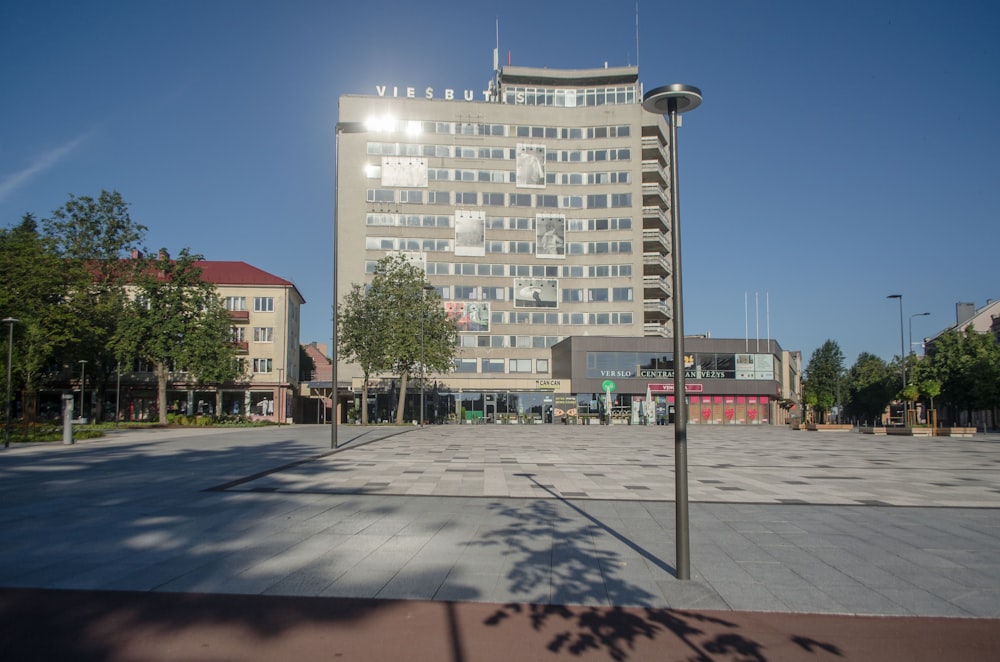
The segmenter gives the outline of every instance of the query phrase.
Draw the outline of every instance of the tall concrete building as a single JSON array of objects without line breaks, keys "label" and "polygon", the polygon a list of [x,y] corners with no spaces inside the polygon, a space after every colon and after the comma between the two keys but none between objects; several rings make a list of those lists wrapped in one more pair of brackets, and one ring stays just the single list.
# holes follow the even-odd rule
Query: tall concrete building
[{"label": "tall concrete building", "polygon": [[[478,411],[486,419],[531,411],[551,421],[557,393],[562,402],[575,395],[571,379],[555,378],[551,347],[570,336],[671,338],[672,303],[668,128],[663,118],[644,111],[637,67],[561,70],[506,66],[485,90],[406,88],[376,85],[372,96],[341,96],[337,131],[336,234],[337,299],[341,302],[353,283],[366,282],[381,257],[401,251],[422,267],[462,330],[454,371],[432,377],[427,420]],[[340,361],[337,382],[359,391],[361,370]],[[383,403],[369,403],[375,418],[387,417]],[[375,391],[392,392],[392,381],[377,382]]]}]

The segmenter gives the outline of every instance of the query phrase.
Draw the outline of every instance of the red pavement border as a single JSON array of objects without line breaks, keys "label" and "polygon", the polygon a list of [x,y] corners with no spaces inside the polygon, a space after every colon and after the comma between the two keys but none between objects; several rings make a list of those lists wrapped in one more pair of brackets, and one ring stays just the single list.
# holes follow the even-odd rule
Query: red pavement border
[{"label": "red pavement border", "polygon": [[993,661],[1000,658],[1000,619],[913,618],[630,608],[605,608],[393,600],[26,589],[0,589],[0,659],[12,661],[51,660],[95,661],[244,660],[344,660],[404,660],[408,662],[475,662],[549,660],[740,660],[747,661],[824,660],[938,662],[942,660]]}]

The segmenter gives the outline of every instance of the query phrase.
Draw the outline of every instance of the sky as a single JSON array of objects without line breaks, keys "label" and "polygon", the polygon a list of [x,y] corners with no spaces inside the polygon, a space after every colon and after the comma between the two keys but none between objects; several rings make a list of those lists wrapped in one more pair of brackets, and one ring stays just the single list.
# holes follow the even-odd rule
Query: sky
[{"label": "sky", "polygon": [[994,201],[1000,178],[1000,3],[993,1],[848,0],[843,2],[743,0],[635,1],[631,0],[362,2],[189,0],[7,0],[0,10],[0,227],[14,226],[28,211],[43,219],[70,199],[116,189],[129,204],[133,221],[148,226],[146,245],[176,253],[185,247],[212,260],[242,260],[293,282],[303,295],[301,341],[330,342],[336,124],[340,95],[375,95],[377,85],[485,90],[498,31],[501,61],[523,66],[565,68],[637,65],[645,90],[676,82],[700,87],[704,105],[684,116],[678,139],[685,332],[723,338],[776,339],[784,349],[802,351],[805,362],[827,339],[837,341],[849,367],[862,351],[890,360],[912,336],[916,342],[955,323],[955,303],[974,302],[977,308],[1000,296],[1000,225]]}]

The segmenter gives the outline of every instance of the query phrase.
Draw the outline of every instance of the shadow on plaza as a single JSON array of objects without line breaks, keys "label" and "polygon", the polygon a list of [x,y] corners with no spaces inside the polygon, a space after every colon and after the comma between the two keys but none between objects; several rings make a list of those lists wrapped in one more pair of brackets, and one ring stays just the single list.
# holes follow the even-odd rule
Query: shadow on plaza
[{"label": "shadow on plaza", "polygon": [[[626,608],[617,605],[640,605],[656,602],[659,598],[621,573],[627,559],[640,559],[676,578],[676,569],[647,549],[535,479],[534,474],[521,474],[552,497],[521,503],[495,503],[490,507],[510,523],[485,533],[474,545],[501,546],[512,562],[507,575],[509,593],[526,599],[499,606],[483,623],[498,628],[526,619],[532,631],[546,636],[545,648],[549,653],[579,656],[595,650],[617,661],[628,660],[642,640],[648,640],[658,650],[685,655],[686,659],[702,661],[736,659],[747,662],[765,662],[765,645],[740,632],[739,622],[702,612],[649,606]],[[800,648],[800,653],[825,652],[841,657],[839,647],[794,634],[788,640]],[[708,590],[689,582],[678,582],[676,589],[697,600],[699,596],[713,602]],[[630,552],[627,557],[609,548],[608,537],[614,541],[610,546]],[[539,587],[548,588],[548,596],[540,594]],[[566,509],[573,511],[577,516],[566,516]]]},{"label": "shadow on plaza", "polygon": [[[247,502],[225,500],[226,485],[252,489],[253,480],[293,466],[319,471],[317,448],[288,438],[253,444],[219,444],[207,439],[166,451],[159,444],[98,444],[51,453],[6,457],[0,468],[0,495],[7,507],[0,512],[0,525],[5,533],[0,552],[17,563],[0,572],[0,585],[21,587],[0,590],[0,621],[6,624],[0,639],[0,658],[9,659],[115,660],[136,632],[161,642],[194,626],[242,630],[261,640],[276,642],[303,625],[318,626],[335,640],[343,628],[394,609],[391,600],[245,595],[210,595],[230,588],[213,580],[213,572],[229,572],[246,548],[228,545],[246,532],[274,526],[301,505],[267,494]],[[481,530],[467,546],[502,546],[511,562],[504,589],[516,602],[491,607],[477,627],[499,632],[521,619],[518,636],[530,627],[541,653],[578,655],[601,650],[615,660],[627,660],[640,639],[686,650],[696,660],[767,660],[763,644],[741,634],[735,621],[689,611],[649,607],[627,609],[615,606],[652,604],[656,596],[625,574],[622,549],[672,575],[674,568],[585,511],[553,494],[555,498],[495,503],[491,508],[502,522]],[[455,603],[445,603],[449,617],[441,628],[428,634],[447,659],[464,661],[477,629],[453,617]],[[335,546],[322,560],[304,559],[292,573],[287,568],[256,579],[261,587],[277,584],[292,574],[322,576],[336,566],[341,555]],[[395,509],[384,502],[365,506],[365,493],[355,491],[355,499],[340,504],[346,513],[391,516]],[[451,592],[465,600],[481,601],[490,597],[456,577]],[[269,539],[249,538],[253,553],[263,558],[284,551]],[[596,536],[613,537],[617,546],[596,546]],[[435,579],[415,572],[408,578],[417,584]],[[265,589],[238,587],[237,592],[260,593]],[[836,646],[817,643],[817,649],[837,652]],[[427,524],[445,530],[447,521]],[[584,518],[567,514],[567,507]],[[66,590],[120,588],[125,590]]]}]

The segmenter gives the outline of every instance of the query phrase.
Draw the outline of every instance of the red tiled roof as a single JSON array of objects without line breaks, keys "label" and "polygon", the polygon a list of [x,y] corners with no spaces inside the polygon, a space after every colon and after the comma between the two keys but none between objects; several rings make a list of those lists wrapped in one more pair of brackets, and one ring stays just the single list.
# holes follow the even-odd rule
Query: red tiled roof
[{"label": "red tiled roof", "polygon": [[313,361],[314,368],[310,377],[310,381],[331,381],[333,373],[332,366],[328,357],[313,344],[302,345],[304,351]]},{"label": "red tiled roof", "polygon": [[274,275],[241,261],[224,261],[204,260],[194,263],[201,270],[202,280],[218,285],[252,285],[290,287],[299,293],[294,283]]}]

